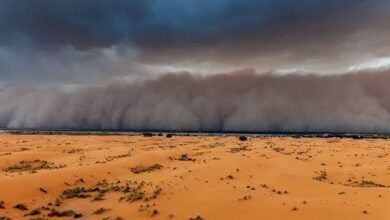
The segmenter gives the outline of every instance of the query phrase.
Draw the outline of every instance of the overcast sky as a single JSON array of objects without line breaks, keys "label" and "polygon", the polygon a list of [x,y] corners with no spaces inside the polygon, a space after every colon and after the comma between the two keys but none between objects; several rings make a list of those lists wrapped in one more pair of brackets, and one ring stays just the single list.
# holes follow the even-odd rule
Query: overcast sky
[{"label": "overcast sky", "polygon": [[225,72],[250,67],[260,72],[270,71],[283,72],[312,72],[324,74],[333,74],[370,68],[383,68],[390,65],[390,0],[301,0],[297,1],[281,0],[144,0],[85,0],[81,1],[65,0],[0,0],[0,81],[4,84],[15,83],[46,84],[44,83],[71,84],[99,83],[115,80],[149,77],[169,72],[184,71],[203,74]]},{"label": "overcast sky", "polygon": [[390,0],[102,0],[0,0],[0,128],[37,128],[167,130],[218,131],[321,131],[346,132],[390,132]]}]

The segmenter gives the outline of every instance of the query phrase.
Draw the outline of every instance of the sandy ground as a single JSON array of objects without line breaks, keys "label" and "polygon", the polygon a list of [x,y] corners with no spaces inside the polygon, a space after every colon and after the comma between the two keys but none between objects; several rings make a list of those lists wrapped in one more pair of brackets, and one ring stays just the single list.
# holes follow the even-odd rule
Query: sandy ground
[{"label": "sandy ground", "polygon": [[140,135],[128,136],[22,135],[0,134],[0,219],[72,219],[76,216],[85,219],[229,219],[390,219],[390,141],[367,139],[362,140],[330,138],[252,137],[244,142],[233,136],[174,136],[170,138],[163,136],[145,137]]}]

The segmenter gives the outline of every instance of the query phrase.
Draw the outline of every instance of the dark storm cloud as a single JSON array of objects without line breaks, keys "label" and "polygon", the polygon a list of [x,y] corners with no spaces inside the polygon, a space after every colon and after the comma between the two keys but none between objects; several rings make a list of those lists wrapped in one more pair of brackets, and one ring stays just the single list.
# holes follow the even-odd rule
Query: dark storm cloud
[{"label": "dark storm cloud", "polygon": [[148,1],[123,1],[119,0],[109,1],[94,1],[38,0],[33,2],[20,0],[22,1],[2,1],[1,8],[1,35],[3,39],[10,40],[18,37],[23,37],[46,46],[61,46],[69,44],[78,48],[109,46],[123,40],[148,44],[159,44],[168,39],[173,42],[182,38],[189,40],[206,39],[212,36],[250,27],[265,22],[269,19],[272,4],[267,1],[244,1],[240,3],[233,1]]},{"label": "dark storm cloud", "polygon": [[390,71],[366,72],[333,76],[303,75],[291,75],[257,74],[251,69],[246,69],[232,73],[202,77],[190,74],[176,74],[166,75],[154,80],[147,80],[143,82],[111,84],[104,87],[84,88],[69,91],[53,88],[40,89],[26,86],[14,86],[0,90],[0,127],[11,128],[42,128],[99,129],[146,129],[208,131],[321,131],[346,132],[390,132],[390,80]]},{"label": "dark storm cloud", "polygon": [[319,56],[332,53],[349,40],[350,34],[367,31],[374,34],[375,41],[381,39],[385,33],[388,37],[389,21],[389,3],[385,0],[303,0],[297,1],[275,0],[238,0],[186,0],[114,0],[110,1],[96,0],[71,1],[67,0],[36,0],[32,2],[28,0],[1,0],[0,9],[0,43],[6,44],[11,42],[28,41],[36,46],[51,49],[70,45],[78,50],[87,50],[93,48],[108,47],[124,42],[140,51],[145,60],[168,61],[175,58],[184,58],[212,54],[216,57],[237,59],[285,52],[299,53],[299,56],[307,56],[315,54]]},{"label": "dark storm cloud", "polygon": [[148,72],[144,65],[155,65],[154,69],[168,66],[191,70],[203,65],[208,72],[251,66],[261,70],[292,69],[333,72],[340,69],[342,71],[357,63],[390,56],[390,13],[390,3],[386,0],[303,0],[297,1],[275,0],[188,0],[184,1],[180,0],[85,0],[81,1],[65,0],[0,0],[0,82],[41,82],[94,83],[98,80],[107,81],[118,76],[135,75],[143,75]]},{"label": "dark storm cloud", "polygon": [[77,48],[100,47],[109,46],[115,44],[119,41],[125,39],[130,32],[136,31],[136,24],[141,18],[145,16],[145,7],[146,1],[125,1],[121,0],[107,1],[96,1],[92,0],[78,1],[56,0],[39,0],[32,2],[27,0],[15,1],[2,0],[0,7],[0,34],[4,42],[11,42],[20,39],[29,40],[43,47],[60,47],[70,45]]}]

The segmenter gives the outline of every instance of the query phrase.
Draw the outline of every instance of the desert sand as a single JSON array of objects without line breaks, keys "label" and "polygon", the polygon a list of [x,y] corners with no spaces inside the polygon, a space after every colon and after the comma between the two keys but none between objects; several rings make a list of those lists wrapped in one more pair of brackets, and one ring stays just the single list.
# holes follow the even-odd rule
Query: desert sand
[{"label": "desert sand", "polygon": [[2,133],[0,137],[0,219],[119,219],[312,219],[390,219],[390,140],[381,139],[322,138],[266,137],[248,137],[248,141],[240,141],[237,136],[174,136],[169,139],[165,136],[121,135],[100,136],[96,135],[44,135],[10,134]]}]

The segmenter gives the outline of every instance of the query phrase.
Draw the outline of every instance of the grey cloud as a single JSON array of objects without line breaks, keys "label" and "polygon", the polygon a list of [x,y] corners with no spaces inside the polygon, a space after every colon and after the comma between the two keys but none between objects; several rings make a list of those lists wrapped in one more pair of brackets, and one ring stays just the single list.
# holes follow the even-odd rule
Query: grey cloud
[{"label": "grey cloud", "polygon": [[57,83],[90,84],[95,84],[103,81],[111,81],[118,77],[144,75],[150,74],[143,68],[141,63],[138,63],[134,60],[138,53],[125,45],[116,45],[109,48],[98,48],[91,50],[83,51],[79,51],[71,47],[64,47],[50,52],[38,49],[32,45],[25,44],[23,45],[0,47],[0,82],[11,83],[27,83],[34,84]]},{"label": "grey cloud", "polygon": [[66,92],[57,88],[38,88],[22,86],[14,86],[4,89],[0,93],[0,126],[7,128],[42,128],[99,129],[139,129],[213,131],[321,131],[344,132],[390,132],[390,90],[388,86],[390,82],[390,75],[388,71],[358,73],[333,76],[303,75],[293,75],[257,74],[251,68],[229,73],[203,77],[187,73],[166,75],[156,79],[129,83],[116,83],[101,87],[80,88]]},{"label": "grey cloud", "polygon": [[[340,1],[316,0],[286,1],[282,0],[240,1],[231,0],[211,1],[201,0],[187,1],[175,0],[135,1],[115,0],[111,1],[97,0],[72,1],[66,0],[35,0],[33,4],[27,0],[0,0],[0,81],[17,81],[24,78],[24,82],[46,80],[91,82],[96,78],[110,78],[113,72],[141,75],[144,70],[139,68],[127,70],[128,66],[157,65],[185,66],[195,69],[199,66],[206,65],[228,69],[251,66],[262,70],[310,66],[310,70],[327,69],[345,69],[348,65],[366,61],[367,57],[377,58],[390,56],[390,31],[389,14],[390,4],[385,0],[350,0]],[[103,54],[113,48],[126,48],[135,54],[130,55],[121,53]],[[119,71],[113,65],[118,65]]]}]

